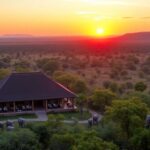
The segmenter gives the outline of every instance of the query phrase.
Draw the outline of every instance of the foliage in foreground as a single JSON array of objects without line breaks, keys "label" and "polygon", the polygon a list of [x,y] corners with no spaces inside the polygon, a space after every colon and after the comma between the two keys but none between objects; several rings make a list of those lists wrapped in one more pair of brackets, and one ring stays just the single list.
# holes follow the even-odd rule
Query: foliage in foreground
[{"label": "foliage in foreground", "polygon": [[5,132],[0,135],[0,149],[3,150],[30,150],[28,149],[33,150],[40,150],[40,146],[36,135],[35,134],[35,133],[28,129],[23,129],[19,130],[11,132]]},{"label": "foliage in foreground", "polygon": [[92,127],[88,127],[88,125],[79,125],[78,123],[68,124],[64,124],[63,121],[64,117],[61,115],[49,115],[49,120],[45,123],[27,123],[24,129],[17,129],[13,131],[9,132],[5,131],[1,131],[0,138],[0,149],[7,150],[51,150],[120,150],[124,149],[127,150],[149,150],[150,146],[150,129],[145,128],[145,119],[148,112],[148,108],[146,104],[139,100],[135,99],[128,100],[117,100],[113,101],[111,105],[107,109],[105,113],[102,121],[97,125]]}]

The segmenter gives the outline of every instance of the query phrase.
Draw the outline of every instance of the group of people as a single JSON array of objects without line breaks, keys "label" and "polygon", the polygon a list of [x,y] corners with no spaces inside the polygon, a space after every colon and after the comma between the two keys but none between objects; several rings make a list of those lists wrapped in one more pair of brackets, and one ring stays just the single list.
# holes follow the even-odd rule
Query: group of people
[{"label": "group of people", "polygon": [[55,109],[60,108],[60,104],[56,103],[48,103],[48,109]]},{"label": "group of people", "polygon": [[26,104],[28,105],[23,105],[19,104],[21,105],[16,105],[15,109],[17,113],[18,112],[27,111],[31,111],[32,109],[32,105]]},{"label": "group of people", "polygon": [[[26,104],[27,105],[21,104],[16,104],[15,109],[16,112],[29,111],[33,110],[32,109],[32,105]],[[12,105],[13,106],[9,105],[10,106],[5,105],[1,105],[0,108],[0,113],[2,113],[13,112],[14,110],[14,106]]]},{"label": "group of people", "polygon": [[48,102],[48,109],[54,109],[61,108],[66,109],[73,108],[73,103],[69,100],[65,100],[67,101],[63,101],[62,103],[55,101],[57,102]]},{"label": "group of people", "polygon": [[69,100],[65,101],[63,104],[63,108],[66,109],[73,108],[73,103]]},{"label": "group of people", "polygon": [[9,105],[9,107],[5,105],[4,106],[0,106],[0,113],[4,113],[13,111],[13,107],[10,107]]}]

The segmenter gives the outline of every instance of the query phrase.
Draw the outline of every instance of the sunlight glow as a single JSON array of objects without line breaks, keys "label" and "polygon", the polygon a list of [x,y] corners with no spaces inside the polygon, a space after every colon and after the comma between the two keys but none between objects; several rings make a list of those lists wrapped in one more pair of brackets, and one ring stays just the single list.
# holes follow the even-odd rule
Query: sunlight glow
[{"label": "sunlight glow", "polygon": [[145,31],[150,31],[150,0],[145,0],[147,2],[143,2],[144,0],[42,0],[0,0],[0,35],[11,34],[13,35],[18,34],[26,34],[38,36],[92,36],[101,37],[105,36],[121,35],[127,33]]},{"label": "sunlight glow", "polygon": [[104,28],[97,28],[96,30],[96,34],[99,35],[97,36],[104,35],[105,32]]}]

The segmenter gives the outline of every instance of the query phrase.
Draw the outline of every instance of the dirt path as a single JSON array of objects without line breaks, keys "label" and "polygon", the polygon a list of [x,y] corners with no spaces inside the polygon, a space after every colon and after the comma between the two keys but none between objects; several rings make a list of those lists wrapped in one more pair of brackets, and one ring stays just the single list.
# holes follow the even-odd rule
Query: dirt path
[{"label": "dirt path", "polygon": [[[32,119],[24,119],[26,123],[27,122],[43,122],[48,120],[48,117],[45,111],[36,111],[35,114],[36,114],[38,118]],[[90,110],[90,112],[92,116],[97,115],[98,117],[99,122],[101,120],[103,116],[100,114],[92,110]],[[75,120],[65,120],[62,122],[72,124],[76,122],[77,121]],[[88,122],[88,120],[84,120],[80,121],[77,120],[78,123],[81,124],[87,124]],[[16,122],[19,120],[17,119],[13,119],[10,121]],[[7,121],[0,121],[1,123],[5,123]],[[91,118],[93,117],[89,118],[89,119],[93,119]]]}]

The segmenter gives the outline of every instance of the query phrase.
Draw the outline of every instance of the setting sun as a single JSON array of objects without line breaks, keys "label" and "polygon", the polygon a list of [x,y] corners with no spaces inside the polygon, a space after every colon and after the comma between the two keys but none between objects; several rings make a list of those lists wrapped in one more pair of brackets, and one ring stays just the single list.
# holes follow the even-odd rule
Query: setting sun
[{"label": "setting sun", "polygon": [[96,30],[96,34],[99,35],[97,36],[104,35],[105,31],[103,28],[97,28]]}]

